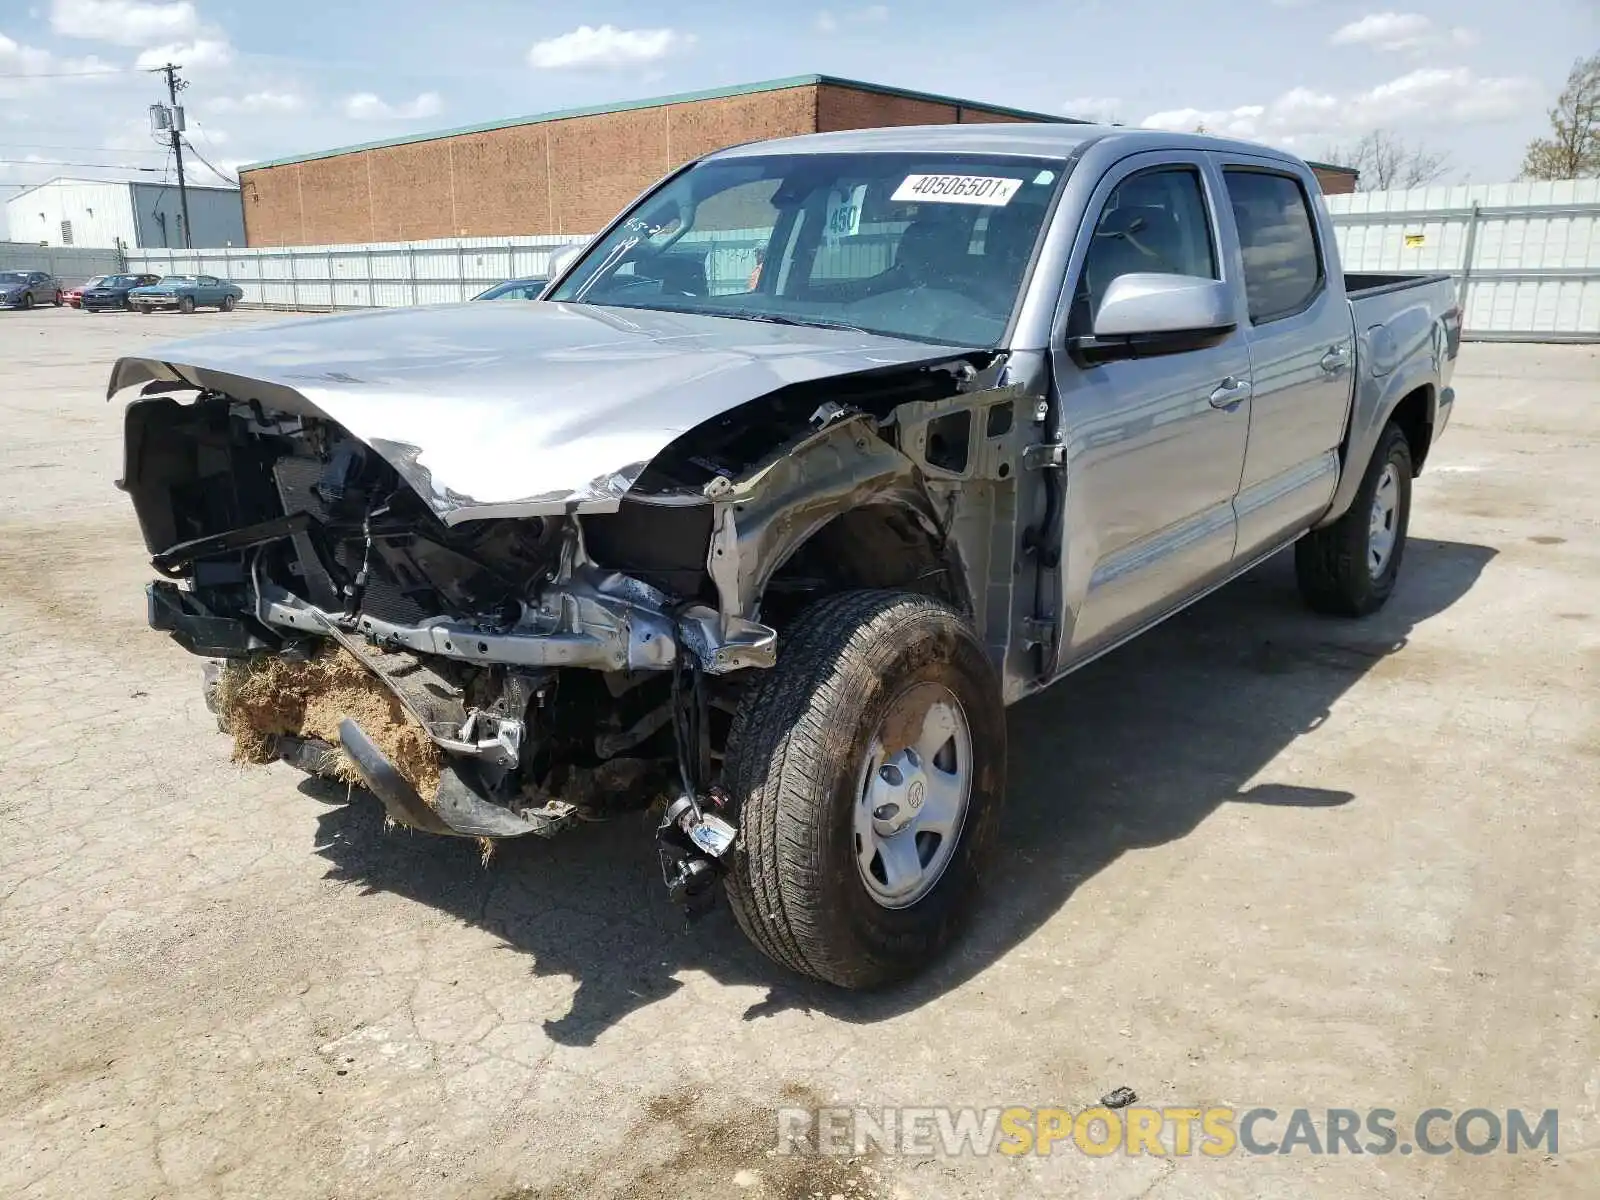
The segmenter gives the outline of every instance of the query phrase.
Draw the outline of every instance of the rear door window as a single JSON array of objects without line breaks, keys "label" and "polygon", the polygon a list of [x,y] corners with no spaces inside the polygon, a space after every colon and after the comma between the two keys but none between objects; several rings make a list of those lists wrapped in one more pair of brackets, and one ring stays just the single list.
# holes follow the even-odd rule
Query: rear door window
[{"label": "rear door window", "polygon": [[1229,169],[1224,174],[1241,247],[1250,318],[1257,325],[1297,314],[1309,307],[1324,288],[1325,280],[1308,196],[1298,178],[1257,170]]}]

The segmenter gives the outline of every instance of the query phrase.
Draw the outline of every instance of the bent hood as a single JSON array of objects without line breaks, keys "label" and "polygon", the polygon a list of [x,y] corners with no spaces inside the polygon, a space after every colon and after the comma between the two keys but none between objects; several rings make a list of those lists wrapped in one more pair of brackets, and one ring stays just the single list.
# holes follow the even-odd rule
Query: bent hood
[{"label": "bent hood", "polygon": [[385,310],[267,326],[185,341],[121,359],[114,366],[107,394],[151,382],[212,389],[277,410],[332,419],[384,457],[448,525],[474,519],[615,510],[649,461],[683,433],[722,412],[791,384],[883,368],[943,363],[973,351],[870,334],[646,310],[533,301]]}]

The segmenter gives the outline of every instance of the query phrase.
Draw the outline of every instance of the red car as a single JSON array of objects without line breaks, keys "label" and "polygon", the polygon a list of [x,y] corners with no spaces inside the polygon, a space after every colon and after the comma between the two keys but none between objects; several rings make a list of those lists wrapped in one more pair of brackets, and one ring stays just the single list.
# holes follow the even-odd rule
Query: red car
[{"label": "red car", "polygon": [[73,308],[82,308],[82,294],[86,291],[97,286],[107,278],[106,276],[96,276],[87,280],[82,284],[74,287],[64,292],[63,297],[64,301]]}]

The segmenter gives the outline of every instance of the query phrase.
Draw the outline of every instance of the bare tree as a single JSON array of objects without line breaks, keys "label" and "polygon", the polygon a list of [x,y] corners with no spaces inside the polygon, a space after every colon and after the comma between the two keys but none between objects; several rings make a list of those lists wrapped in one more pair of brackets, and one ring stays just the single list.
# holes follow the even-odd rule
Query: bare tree
[{"label": "bare tree", "polygon": [[1549,110],[1551,136],[1533,140],[1527,147],[1522,172],[1524,178],[1538,180],[1561,180],[1600,175],[1600,54],[1575,62],[1555,108]]},{"label": "bare tree", "polygon": [[1380,129],[1371,131],[1349,146],[1330,146],[1320,157],[1329,164],[1356,168],[1359,172],[1357,190],[1369,191],[1420,187],[1436,181],[1451,169],[1448,154],[1430,150],[1421,144],[1410,144],[1402,136]]}]

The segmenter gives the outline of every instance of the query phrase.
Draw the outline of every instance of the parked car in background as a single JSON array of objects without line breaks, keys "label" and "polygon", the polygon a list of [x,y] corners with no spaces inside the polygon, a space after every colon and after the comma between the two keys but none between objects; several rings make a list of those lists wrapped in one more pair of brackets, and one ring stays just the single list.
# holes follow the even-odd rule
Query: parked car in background
[{"label": "parked car in background", "polygon": [[146,313],[158,310],[174,310],[190,314],[198,307],[214,307],[224,312],[231,311],[243,296],[243,289],[230,281],[209,275],[169,275],[152,284],[134,288],[128,294],[129,308]]},{"label": "parked car in background", "polygon": [[36,305],[44,304],[63,305],[64,298],[60,283],[56,278],[46,272],[32,271],[0,271],[0,308],[30,309]]},{"label": "parked car in background", "polygon": [[103,277],[93,288],[86,286],[81,295],[81,307],[87,311],[114,311],[132,308],[128,298],[133,290],[158,284],[161,277],[148,273],[122,274]]},{"label": "parked car in background", "polygon": [[510,280],[497,284],[470,299],[475,301],[512,299],[537,300],[547,284],[549,279],[543,277],[530,277]]},{"label": "parked car in background", "polygon": [[105,280],[107,276],[94,276],[81,284],[66,290],[63,294],[64,301],[69,306],[75,308],[81,307],[81,299],[83,292],[97,286]]}]

